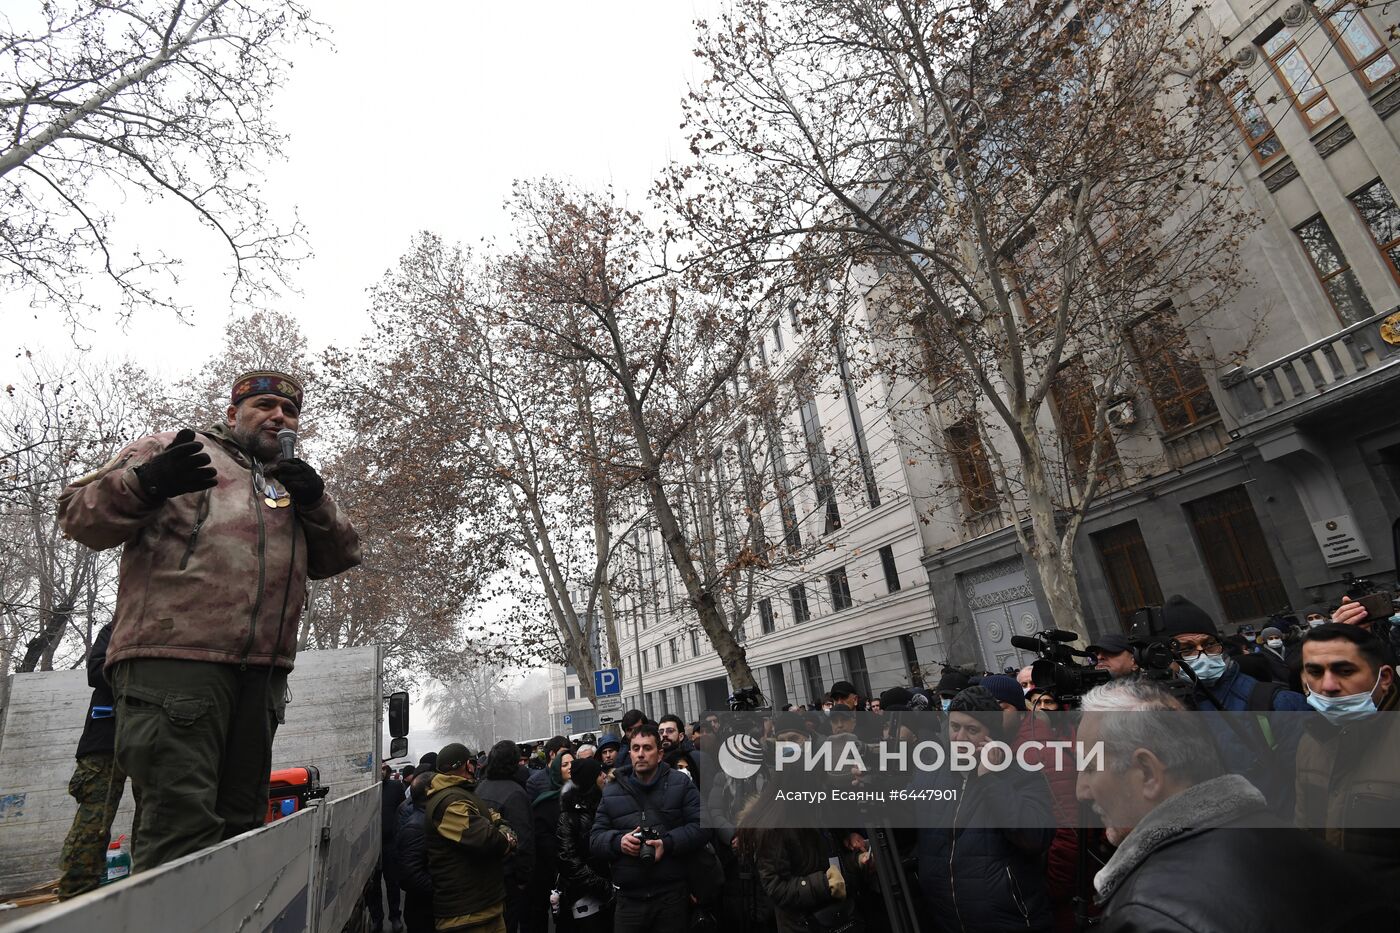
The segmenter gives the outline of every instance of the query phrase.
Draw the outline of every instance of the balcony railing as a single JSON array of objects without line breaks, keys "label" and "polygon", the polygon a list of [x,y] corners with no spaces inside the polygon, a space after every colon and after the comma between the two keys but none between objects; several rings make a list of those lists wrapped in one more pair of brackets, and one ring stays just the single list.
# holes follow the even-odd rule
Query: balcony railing
[{"label": "balcony railing", "polygon": [[1255,421],[1322,395],[1364,377],[1368,372],[1390,364],[1400,357],[1400,347],[1387,342],[1382,335],[1382,327],[1394,316],[1395,332],[1388,325],[1385,330],[1392,340],[1400,341],[1400,317],[1394,308],[1355,324],[1282,357],[1251,369],[1236,367],[1221,374],[1221,385],[1227,392],[1241,424]]}]

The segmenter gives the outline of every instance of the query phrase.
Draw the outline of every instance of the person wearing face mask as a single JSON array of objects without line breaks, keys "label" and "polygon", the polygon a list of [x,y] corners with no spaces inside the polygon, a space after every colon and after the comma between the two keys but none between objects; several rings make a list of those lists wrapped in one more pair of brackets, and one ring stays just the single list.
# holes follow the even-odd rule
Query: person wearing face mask
[{"label": "person wearing face mask", "polygon": [[1296,823],[1301,827],[1317,833],[1328,843],[1364,861],[1378,877],[1380,887],[1400,899],[1400,781],[1400,697],[1393,654],[1379,638],[1352,625],[1330,624],[1310,630],[1303,643],[1303,679],[1309,704],[1323,715],[1310,723],[1299,743],[1297,762]]},{"label": "person wearing face mask", "polygon": [[1270,625],[1261,632],[1259,640],[1260,649],[1258,653],[1260,657],[1267,665],[1271,682],[1288,685],[1290,678],[1290,672],[1285,650],[1285,644],[1282,631]]},{"label": "person wearing face mask", "polygon": [[[1162,637],[1168,638],[1174,656],[1195,675],[1192,699],[1196,708],[1234,713],[1251,712],[1262,714],[1254,717],[1213,718],[1209,721],[1230,771],[1246,776],[1261,791],[1279,814],[1293,812],[1293,783],[1286,778],[1294,771],[1294,757],[1302,729],[1301,717],[1266,715],[1270,713],[1310,710],[1303,696],[1276,683],[1259,681],[1239,669],[1239,665],[1229,659],[1215,623],[1203,609],[1178,594],[1169,598],[1161,609]],[[1178,675],[1191,679],[1183,670]]]}]

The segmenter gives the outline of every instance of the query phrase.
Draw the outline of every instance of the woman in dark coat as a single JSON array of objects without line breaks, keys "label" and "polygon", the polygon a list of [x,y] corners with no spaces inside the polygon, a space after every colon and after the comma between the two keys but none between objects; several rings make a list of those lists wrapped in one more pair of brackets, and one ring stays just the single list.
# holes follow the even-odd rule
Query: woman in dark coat
[{"label": "woman in dark coat", "polygon": [[549,900],[557,875],[558,842],[556,833],[561,812],[560,793],[570,774],[574,755],[565,748],[558,753],[548,767],[548,789],[538,795],[531,804],[532,825],[535,842],[535,859],[533,872],[527,893],[527,903],[522,927],[525,933],[544,933],[548,930]]},{"label": "woman in dark coat", "polygon": [[556,929],[576,931],[580,933],[599,933],[612,929],[612,887],[607,864],[589,860],[589,837],[606,778],[600,761],[594,757],[573,761],[570,780],[560,792],[561,814],[557,825],[558,857],[558,887],[561,897]]},{"label": "woman in dark coat", "polygon": [[[1042,773],[1012,767],[1002,771],[984,770],[955,772],[947,768],[921,776],[915,788],[956,792],[954,798],[928,804],[936,808],[934,825],[919,829],[917,847],[919,883],[930,911],[933,929],[941,933],[976,930],[980,933],[1049,933],[1053,924],[1045,872],[1045,858],[1056,830],[1049,785]],[[948,711],[950,741],[969,742],[979,748],[994,739],[1004,739],[1001,705],[986,688],[974,685],[955,695]]]}]

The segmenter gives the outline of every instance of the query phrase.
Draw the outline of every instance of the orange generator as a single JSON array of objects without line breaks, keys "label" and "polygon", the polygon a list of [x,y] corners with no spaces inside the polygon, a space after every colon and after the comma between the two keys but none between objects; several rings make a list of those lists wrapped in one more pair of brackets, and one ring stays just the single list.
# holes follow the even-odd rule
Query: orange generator
[{"label": "orange generator", "polygon": [[270,779],[267,823],[292,814],[308,806],[311,800],[325,798],[329,789],[321,785],[318,768],[309,765],[271,771]]}]

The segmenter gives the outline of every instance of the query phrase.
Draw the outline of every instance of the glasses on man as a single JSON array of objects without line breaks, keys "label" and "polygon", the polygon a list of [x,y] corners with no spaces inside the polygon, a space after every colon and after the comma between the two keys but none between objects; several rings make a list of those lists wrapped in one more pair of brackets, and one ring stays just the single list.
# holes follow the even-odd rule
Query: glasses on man
[{"label": "glasses on man", "polygon": [[1182,659],[1188,661],[1196,659],[1202,654],[1210,656],[1218,656],[1224,652],[1224,645],[1216,639],[1207,639],[1199,644],[1188,642],[1173,641],[1171,646],[1174,653],[1178,654]]},{"label": "glasses on man", "polygon": [[670,735],[677,735],[679,731],[678,728],[673,725],[666,726],[659,727],[659,734],[663,736]]}]

